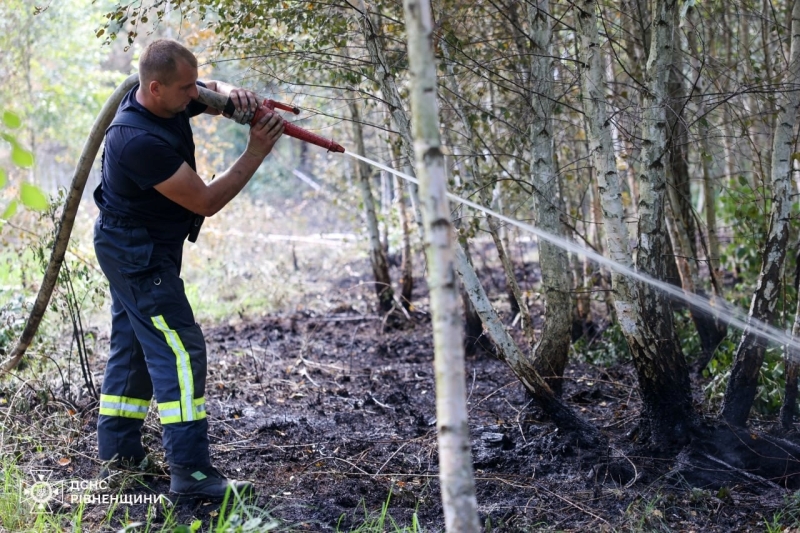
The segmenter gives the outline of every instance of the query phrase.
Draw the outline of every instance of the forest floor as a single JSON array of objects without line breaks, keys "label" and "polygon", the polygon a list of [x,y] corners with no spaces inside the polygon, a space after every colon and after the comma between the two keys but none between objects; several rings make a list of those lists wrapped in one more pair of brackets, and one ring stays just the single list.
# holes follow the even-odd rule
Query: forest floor
[{"label": "forest floor", "polygon": [[[349,267],[320,273],[330,287],[326,313],[298,305],[291,311],[205,328],[209,358],[206,394],[213,461],[228,476],[254,481],[259,505],[282,524],[280,531],[353,531],[386,508],[386,531],[444,531],[438,472],[432,338],[422,279],[418,283],[411,324],[403,329],[384,330],[382,322],[350,288],[369,285],[367,261],[355,258]],[[628,362],[600,368],[573,356],[565,375],[563,398],[609,438],[608,450],[581,450],[562,434],[536,406],[506,364],[481,351],[466,358],[469,418],[480,520],[486,532],[569,531],[783,531],[786,525],[798,527],[800,498],[789,490],[744,482],[725,487],[692,487],[678,475],[680,459],[657,460],[639,455],[627,434],[635,426],[640,410],[635,374]],[[68,482],[93,480],[99,470],[95,440],[97,410],[88,403],[68,412],[68,436],[32,437],[36,443],[18,459],[23,470],[48,470],[48,479]],[[149,516],[146,504],[109,506],[88,504],[82,515],[84,531],[115,531],[134,519],[157,525],[165,516]],[[190,500],[177,502],[171,511],[177,523],[212,522],[220,506]],[[158,418],[151,410],[145,425],[145,444],[155,456],[163,459]],[[30,416],[2,408],[7,433],[35,432]],[[126,490],[149,494],[168,494],[169,476],[159,475]],[[612,459],[634,473],[623,480],[597,465]],[[35,395],[29,398],[33,409],[40,413],[65,411],[56,401],[44,408]],[[105,353],[108,339],[100,335],[96,353]],[[502,274],[498,269],[489,285],[500,289]],[[700,412],[706,403],[698,399],[695,405]]]}]

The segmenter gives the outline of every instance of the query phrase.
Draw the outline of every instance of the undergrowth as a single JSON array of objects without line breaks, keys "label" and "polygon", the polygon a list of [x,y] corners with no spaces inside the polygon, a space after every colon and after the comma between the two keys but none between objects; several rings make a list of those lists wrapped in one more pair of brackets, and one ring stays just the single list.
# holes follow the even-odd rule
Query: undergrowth
[{"label": "undergrowth", "polygon": [[[421,527],[418,520],[416,510],[412,515],[410,525],[399,525],[391,515],[389,511],[392,493],[391,489],[387,497],[379,511],[373,511],[367,508],[364,498],[359,502],[359,506],[353,512],[354,521],[361,524],[350,529],[344,530],[341,529],[342,522],[346,519],[346,515],[342,515],[339,520],[336,528],[337,533],[381,533],[385,532],[396,533],[423,533],[424,531]],[[362,516],[355,516],[359,512]]]}]

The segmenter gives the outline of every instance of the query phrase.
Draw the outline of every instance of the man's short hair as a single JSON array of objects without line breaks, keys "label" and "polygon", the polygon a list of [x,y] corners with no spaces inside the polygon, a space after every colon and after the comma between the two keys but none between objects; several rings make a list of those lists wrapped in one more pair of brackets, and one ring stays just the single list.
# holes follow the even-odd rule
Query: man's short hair
[{"label": "man's short hair", "polygon": [[165,85],[169,85],[176,80],[178,61],[184,61],[194,68],[198,66],[197,60],[193,53],[176,41],[168,39],[159,39],[150,43],[141,54],[139,62],[139,78],[141,86],[146,86],[151,81],[157,81]]}]

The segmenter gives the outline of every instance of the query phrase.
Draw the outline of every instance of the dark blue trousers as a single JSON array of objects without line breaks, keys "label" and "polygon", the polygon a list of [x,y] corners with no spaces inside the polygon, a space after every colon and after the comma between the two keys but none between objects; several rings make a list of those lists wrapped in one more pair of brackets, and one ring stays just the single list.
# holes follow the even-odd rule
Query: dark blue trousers
[{"label": "dark blue trousers", "polygon": [[163,443],[169,465],[188,467],[210,466],[208,432],[204,396],[207,365],[205,344],[201,328],[196,324],[180,275],[183,242],[172,245],[155,245],[145,228],[125,220],[101,214],[95,223],[94,242],[97,259],[109,282],[112,320],[109,356],[102,385],[98,427],[98,446],[100,460],[122,459],[137,461],[146,456],[141,441],[141,430],[154,393],[163,430]]}]

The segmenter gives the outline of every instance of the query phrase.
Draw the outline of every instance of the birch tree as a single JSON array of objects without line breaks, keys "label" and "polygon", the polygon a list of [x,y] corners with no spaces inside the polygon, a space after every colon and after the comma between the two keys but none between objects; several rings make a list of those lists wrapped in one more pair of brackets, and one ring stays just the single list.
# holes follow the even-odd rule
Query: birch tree
[{"label": "birch tree", "polygon": [[[674,333],[670,305],[664,295],[647,286],[636,283],[615,272],[612,277],[617,318],[630,349],[636,369],[643,403],[640,425],[646,440],[655,445],[681,444],[687,440],[693,417],[687,367]],[[672,52],[674,1],[657,0],[654,7],[651,43],[645,75],[644,112],[642,123],[642,162],[636,179],[639,187],[637,252],[636,269],[658,279],[663,278],[666,237],[664,222],[665,165],[667,158],[666,110],[668,65]],[[589,135],[603,209],[608,252],[613,260],[631,268],[633,263],[621,199],[621,183],[612,142],[611,125],[606,109],[602,49],[597,26],[597,2],[590,0],[580,4],[577,15],[580,38],[583,100],[589,123]]]},{"label": "birch tree", "polygon": [[[560,218],[563,208],[555,169],[553,143],[553,122],[554,92],[551,18],[549,0],[538,0],[529,4],[528,13],[533,51],[530,81],[532,95],[530,105],[534,115],[530,130],[531,158],[531,179],[533,187],[533,201],[537,225],[547,232],[565,239],[569,236]],[[544,323],[533,356],[535,368],[557,393],[561,393],[564,371],[568,360],[572,315],[571,280],[568,254],[561,248],[547,241],[539,240],[539,254],[545,309]]]},{"label": "birch tree", "polygon": [[447,184],[439,131],[436,68],[431,43],[433,25],[429,0],[404,0],[411,82],[411,102],[414,145],[424,228],[433,329],[437,399],[436,404],[441,489],[446,531],[456,533],[475,533],[479,532],[466,403],[466,384],[464,362],[463,332],[456,275],[454,267],[456,241],[451,221],[446,189]]},{"label": "birch tree", "polygon": [[[656,279],[665,279],[667,239],[665,220],[666,165],[669,159],[669,149],[667,108],[669,104],[668,81],[675,43],[677,0],[656,0],[653,11],[651,42],[645,74],[642,126],[642,160],[639,173],[638,233],[636,266],[638,270]],[[631,336],[628,341],[636,368],[646,417],[654,442],[685,442],[694,416],[687,365],[674,330],[671,305],[665,294],[649,285],[640,285],[639,301],[642,326],[637,334]]]},{"label": "birch tree", "polygon": [[[800,2],[794,1],[791,13],[791,38],[790,55],[781,90],[775,96],[779,113],[773,134],[771,172],[771,204],[768,236],[762,254],[762,264],[756,288],[751,300],[748,318],[768,322],[773,319],[781,287],[781,274],[788,244],[792,203],[792,159],[797,114],[800,103],[800,92],[797,88],[800,83]],[[750,326],[743,333],[736,350],[733,366],[726,390],[721,415],[728,423],[741,426],[746,423],[757,389],[759,372],[764,359],[766,346],[758,335],[758,328]]]}]

